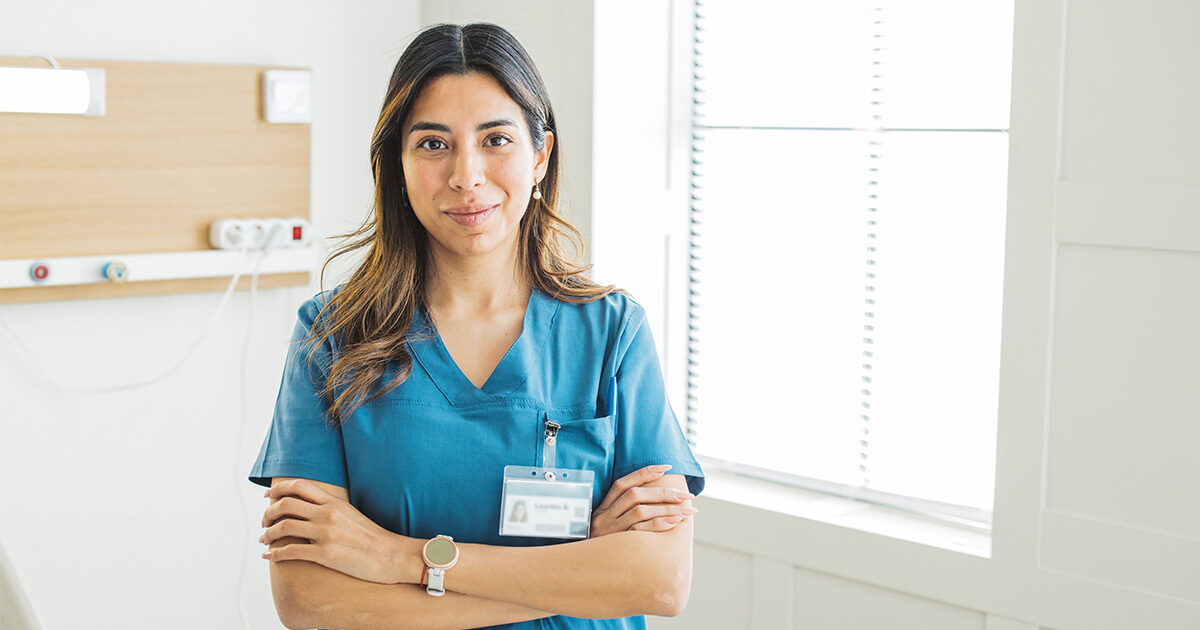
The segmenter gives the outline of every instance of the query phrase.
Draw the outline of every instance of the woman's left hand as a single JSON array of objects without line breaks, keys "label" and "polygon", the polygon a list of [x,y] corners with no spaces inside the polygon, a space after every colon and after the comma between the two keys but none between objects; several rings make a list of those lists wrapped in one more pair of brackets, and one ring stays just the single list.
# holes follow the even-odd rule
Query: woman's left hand
[{"label": "woman's left hand", "polygon": [[262,557],[273,561],[304,560],[316,563],[360,579],[384,584],[401,583],[407,579],[408,568],[406,561],[417,541],[391,532],[376,524],[345,500],[331,495],[306,479],[290,479],[274,485],[267,493],[273,503],[264,513],[263,526],[268,528],[259,541],[269,545],[282,537],[306,538],[310,543],[291,543],[267,551]]}]

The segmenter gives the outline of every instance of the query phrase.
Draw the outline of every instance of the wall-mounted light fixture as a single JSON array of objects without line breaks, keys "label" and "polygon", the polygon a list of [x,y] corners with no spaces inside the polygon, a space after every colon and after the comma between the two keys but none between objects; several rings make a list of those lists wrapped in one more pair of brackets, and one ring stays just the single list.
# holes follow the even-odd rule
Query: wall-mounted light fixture
[{"label": "wall-mounted light fixture", "polygon": [[53,59],[48,57],[54,68],[0,67],[0,112],[62,114],[80,114],[88,116],[104,116],[106,105],[106,78],[104,69],[62,69]]}]

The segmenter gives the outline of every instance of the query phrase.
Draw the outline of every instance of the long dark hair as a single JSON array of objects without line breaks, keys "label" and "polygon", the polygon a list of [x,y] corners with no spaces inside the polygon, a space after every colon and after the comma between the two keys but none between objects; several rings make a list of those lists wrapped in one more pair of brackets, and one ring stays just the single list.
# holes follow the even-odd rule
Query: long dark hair
[{"label": "long dark hair", "polygon": [[[560,138],[546,88],[530,56],[510,32],[494,24],[479,23],[465,25],[439,24],[425,29],[409,44],[394,68],[371,143],[370,156],[375,187],[374,211],[357,230],[338,236],[355,240],[338,248],[321,269],[321,285],[323,289],[325,268],[335,258],[369,245],[368,255],[341,289],[321,310],[310,334],[302,342],[314,342],[308,358],[331,337],[336,340],[341,354],[329,369],[328,378],[320,394],[330,402],[329,422],[340,425],[355,409],[403,383],[411,373],[412,359],[405,346],[416,309],[424,306],[428,267],[431,263],[427,232],[416,216],[405,193],[401,156],[402,126],[423,88],[437,77],[482,72],[494,77],[522,110],[535,150],[544,149],[547,131],[555,136],[541,188],[542,199],[532,199],[520,222],[519,261],[532,285],[559,299],[572,302],[592,302],[615,290],[612,286],[598,286],[583,274],[591,267],[572,264],[563,255],[559,237],[570,239],[577,253],[583,251],[580,232],[558,215]],[[399,365],[391,382],[364,399],[393,359]]]}]

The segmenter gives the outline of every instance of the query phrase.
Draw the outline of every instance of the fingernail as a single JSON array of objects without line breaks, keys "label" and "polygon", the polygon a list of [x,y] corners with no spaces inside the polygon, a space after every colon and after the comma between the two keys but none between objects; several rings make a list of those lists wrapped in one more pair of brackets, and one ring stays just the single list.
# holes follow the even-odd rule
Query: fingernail
[{"label": "fingernail", "polygon": [[690,507],[684,507],[683,512],[690,514],[694,514],[699,512],[698,508]]},{"label": "fingernail", "polygon": [[685,491],[676,490],[677,495],[682,498],[689,499],[695,498],[695,496],[689,492]]},{"label": "fingernail", "polygon": [[652,468],[657,472],[666,471],[672,467],[672,465],[657,465]]},{"label": "fingernail", "polygon": [[270,493],[270,489],[266,490],[268,491],[265,491],[263,496],[265,497],[269,497]]}]

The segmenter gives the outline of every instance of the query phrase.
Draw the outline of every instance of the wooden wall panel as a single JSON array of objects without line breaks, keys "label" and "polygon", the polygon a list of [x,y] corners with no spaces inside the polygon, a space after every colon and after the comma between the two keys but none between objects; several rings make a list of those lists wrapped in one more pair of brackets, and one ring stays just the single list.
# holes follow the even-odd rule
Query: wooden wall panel
[{"label": "wooden wall panel", "polygon": [[[0,113],[0,259],[208,250],[207,229],[213,220],[228,217],[309,217],[310,124],[269,124],[262,118],[261,75],[271,67],[68,59],[57,60],[62,68],[105,68],[108,108],[105,117]],[[218,283],[162,282],[135,290],[107,285],[0,290],[0,302],[74,298],[211,290],[200,286],[224,286],[228,279]],[[50,67],[45,60],[32,57],[0,57],[0,66]],[[286,274],[285,285],[307,284],[307,274]],[[263,287],[279,282],[264,278]]]}]

